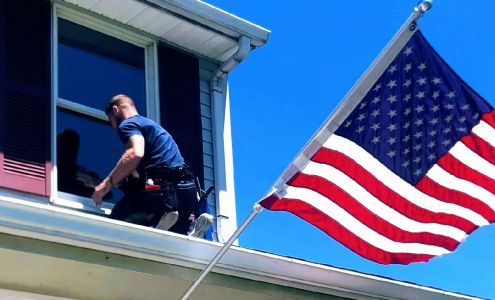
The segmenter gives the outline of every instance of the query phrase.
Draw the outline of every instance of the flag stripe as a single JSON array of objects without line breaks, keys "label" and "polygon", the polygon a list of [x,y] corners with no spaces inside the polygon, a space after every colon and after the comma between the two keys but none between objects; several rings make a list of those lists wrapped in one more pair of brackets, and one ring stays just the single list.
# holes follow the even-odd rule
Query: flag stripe
[{"label": "flag stripe", "polygon": [[[438,161],[438,165],[446,171],[456,177],[465,181],[470,181],[493,194],[495,194],[495,180],[483,174],[468,166],[458,159],[450,154],[447,154]],[[478,205],[477,213],[483,214],[486,219],[493,219],[494,213],[494,203],[484,203],[482,200],[483,204]],[[476,203],[480,202],[478,199]],[[476,210],[471,207],[471,209]]]},{"label": "flag stripe", "polygon": [[425,223],[435,223],[454,226],[465,232],[470,232],[476,228],[476,225],[456,215],[449,214],[440,212],[436,213],[418,206],[402,197],[380,181],[369,172],[346,155],[334,150],[324,148],[320,148],[317,153],[313,156],[312,160],[320,163],[324,163],[332,165],[346,174],[360,185],[362,185],[367,191],[394,210],[410,219]]},{"label": "flag stripe", "polygon": [[494,207],[493,204],[495,201],[495,195],[494,195],[485,189],[469,181],[458,178],[451,174],[445,171],[444,169],[437,165],[435,165],[428,171],[427,176],[432,180],[445,187],[449,189],[458,191],[466,194],[474,198],[476,198],[482,201],[490,207]]},{"label": "flag stripe", "polygon": [[[329,199],[356,219],[358,219],[367,227],[393,241],[405,243],[412,243],[421,241],[421,243],[438,246],[453,251],[461,241],[465,238],[466,234],[458,229],[442,225],[429,223],[429,224],[415,222],[402,216],[388,207],[377,203],[367,203],[383,207],[377,207],[371,212],[369,208],[363,204],[369,196],[361,195],[357,192],[359,199],[348,193],[354,189],[356,184],[347,184],[333,183],[321,177],[302,173],[298,173],[287,183],[291,186],[309,189],[316,192]],[[379,215],[386,215],[386,221]],[[453,238],[447,237],[449,233]],[[336,174],[332,178],[340,175]],[[288,193],[286,196],[291,197]]]},{"label": "flag stripe", "polygon": [[288,211],[305,220],[320,229],[345,246],[351,249],[361,256],[379,263],[386,264],[396,263],[401,264],[408,264],[412,262],[425,262],[436,255],[403,253],[397,252],[392,253],[375,246],[369,243],[353,233],[345,225],[323,213],[311,205],[302,201],[295,199],[286,199],[288,198],[279,199],[276,195],[272,195],[259,203],[264,207],[274,211]]},{"label": "flag stripe", "polygon": [[330,149],[346,154],[369,172],[374,174],[377,179],[408,201],[418,206],[431,211],[445,213],[458,216],[465,219],[478,226],[487,224],[487,221],[479,214],[467,208],[452,203],[441,201],[422,192],[402,179],[385,167],[375,158],[355,143],[347,139],[334,134],[324,143],[324,147]]},{"label": "flag stripe", "polygon": [[483,174],[491,179],[495,179],[495,165],[492,164],[484,159],[474,152],[463,143],[459,142],[448,152],[454,157],[465,165],[473,169],[482,170]]},{"label": "flag stripe", "polygon": [[[465,205],[471,204],[473,210],[479,210],[482,204],[479,200],[468,195],[462,192],[456,191],[445,187],[432,180],[428,176],[424,176],[418,183],[416,187],[424,193],[441,200],[445,201],[449,201],[457,203],[462,203]],[[493,217],[487,214],[487,224]],[[473,230],[478,228],[476,226]],[[472,232],[471,230],[466,233]]]},{"label": "flag stripe", "polygon": [[286,189],[288,199],[298,199],[312,206],[319,211],[333,219],[344,226],[355,235],[359,237],[374,246],[390,252],[399,253],[410,253],[415,254],[424,253],[430,255],[439,255],[450,252],[446,248],[418,243],[402,243],[393,241],[388,238],[383,236],[366,226],[360,221],[336,204],[318,193],[309,189],[290,186]]},{"label": "flag stripe", "polygon": [[465,136],[461,139],[462,143],[472,151],[476,152],[478,155],[491,164],[495,164],[495,148],[483,139],[474,134]]}]

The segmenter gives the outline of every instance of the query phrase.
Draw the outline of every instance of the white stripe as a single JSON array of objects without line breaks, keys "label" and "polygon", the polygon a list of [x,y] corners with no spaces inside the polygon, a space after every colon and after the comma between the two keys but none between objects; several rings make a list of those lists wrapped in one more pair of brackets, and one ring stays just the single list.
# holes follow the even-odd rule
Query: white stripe
[{"label": "white stripe", "polygon": [[347,139],[334,134],[324,143],[324,147],[340,152],[349,157],[355,161],[373,175],[379,180],[404,198],[412,203],[430,211],[438,213],[442,213],[453,214],[470,221],[474,224],[480,226],[487,225],[488,221],[474,211],[468,209],[458,205],[441,201],[426,194],[420,191],[384,166],[374,157],[355,143]]},{"label": "white stripe", "polygon": [[396,242],[385,237],[370,229],[336,204],[320,194],[308,189],[293,187],[289,186],[286,190],[287,194],[284,194],[283,197],[298,199],[305,202],[330,217],[357,236],[372,245],[387,252],[396,253],[426,254],[436,256],[451,252],[446,249],[439,247],[430,245],[426,245],[418,243],[404,243]]},{"label": "white stripe", "polygon": [[494,147],[495,147],[495,129],[489,124],[482,120],[481,120],[479,124],[474,127],[473,126],[472,132],[476,134],[478,136],[483,139],[487,142]]},{"label": "white stripe", "polygon": [[342,172],[329,165],[310,162],[304,170],[304,174],[315,175],[324,178],[332,182],[339,187],[380,218],[405,231],[410,232],[427,232],[439,235],[450,237],[460,242],[466,237],[466,233],[458,228],[446,225],[434,223],[422,223],[411,219],[391,208],[375,197],[359,184]]},{"label": "white stripe", "polygon": [[435,164],[428,172],[426,175],[434,181],[443,186],[450,189],[462,192],[468,195],[478,199],[483,202],[489,206],[493,209],[495,208],[495,195],[481,187],[469,181],[464,180],[457,177],[449,173],[439,166]]},{"label": "white stripe", "polygon": [[473,151],[461,142],[457,142],[449,151],[454,157],[464,164],[473,169],[481,173],[490,178],[495,180],[495,166]]}]

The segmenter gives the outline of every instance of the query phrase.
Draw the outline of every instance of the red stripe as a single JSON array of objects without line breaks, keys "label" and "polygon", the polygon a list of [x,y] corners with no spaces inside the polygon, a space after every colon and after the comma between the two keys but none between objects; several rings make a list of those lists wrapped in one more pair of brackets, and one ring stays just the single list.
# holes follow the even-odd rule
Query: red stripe
[{"label": "red stripe", "polygon": [[302,173],[298,173],[286,183],[295,187],[308,188],[322,195],[342,208],[355,218],[372,230],[389,239],[397,242],[406,243],[419,243],[437,246],[453,251],[458,246],[459,242],[447,236],[426,232],[408,232],[385,220],[375,214],[342,189],[333,183],[323,178],[316,176]]},{"label": "red stripe", "polygon": [[[428,176],[424,176],[416,185],[417,188],[426,194],[430,195],[430,196],[440,200],[446,202],[458,205],[474,211],[479,210],[476,203],[479,203],[479,200],[461,192],[452,190],[445,187],[439,184],[432,180]],[[493,217],[488,216],[486,217],[489,222],[493,222]],[[471,233],[476,227],[471,230],[466,233]],[[487,215],[485,212],[482,216]]]},{"label": "red stripe", "polygon": [[401,253],[392,253],[385,251],[370,244],[354,234],[336,221],[307,203],[294,199],[278,199],[274,194],[261,202],[260,202],[265,208],[276,211],[286,211],[290,212],[313,225],[323,231],[346,247],[363,257],[382,264],[408,264],[414,262],[425,262],[434,257],[433,255]]},{"label": "red stripe", "polygon": [[495,110],[494,110],[487,113],[483,114],[482,119],[493,127],[495,128]]},{"label": "red stripe", "polygon": [[337,151],[325,148],[321,148],[311,159],[316,162],[331,165],[343,172],[363,187],[370,193],[385,204],[390,207],[409,218],[424,223],[436,223],[455,227],[466,232],[470,232],[477,228],[475,224],[458,216],[445,213],[437,213],[427,210],[412,203],[398,194],[380,181],[373,175],[349,157]]},{"label": "red stripe", "polygon": [[[457,177],[471,182],[489,191],[493,194],[495,194],[495,180],[494,180],[471,168],[460,161],[449,153],[447,153],[436,163],[446,171]],[[468,201],[464,197],[464,201],[461,205],[475,211],[486,219],[489,220],[495,220],[495,212],[490,206],[478,199],[471,196]]]},{"label": "red stripe", "polygon": [[461,140],[467,147],[489,162],[493,164],[495,164],[495,148],[483,139],[474,134],[469,134],[471,135],[464,136]]}]

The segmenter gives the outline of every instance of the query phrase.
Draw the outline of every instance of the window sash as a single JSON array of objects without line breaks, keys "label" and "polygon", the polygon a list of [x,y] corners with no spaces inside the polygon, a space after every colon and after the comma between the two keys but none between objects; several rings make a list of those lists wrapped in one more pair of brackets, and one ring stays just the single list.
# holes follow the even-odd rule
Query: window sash
[{"label": "window sash", "polygon": [[[51,129],[52,149],[51,160],[56,162],[57,156],[57,108],[63,108],[85,116],[99,120],[108,121],[104,111],[83,105],[68,99],[58,98],[58,19],[62,18],[75,23],[143,48],[145,57],[145,81],[146,105],[147,117],[160,123],[159,110],[159,102],[157,74],[158,74],[157,59],[157,40],[147,34],[130,29],[118,24],[114,21],[108,20],[102,17],[67,4],[57,3],[53,4],[52,23],[52,110]],[[58,180],[56,164],[52,164],[52,177],[51,188],[53,192],[50,201],[54,204],[100,214],[109,214],[114,204],[110,203],[104,203],[101,207],[96,207],[93,203],[91,199],[59,191],[57,182]],[[114,158],[117,162],[118,157]]]}]

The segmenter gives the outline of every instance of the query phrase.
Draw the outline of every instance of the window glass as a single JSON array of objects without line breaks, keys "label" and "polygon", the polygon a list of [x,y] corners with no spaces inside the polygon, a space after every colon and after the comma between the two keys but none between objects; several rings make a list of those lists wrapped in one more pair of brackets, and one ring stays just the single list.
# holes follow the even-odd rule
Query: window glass
[{"label": "window glass", "polygon": [[[58,179],[58,190],[86,197],[91,197],[93,190],[91,183],[93,180],[98,182],[112,170],[117,160],[123,152],[124,148],[115,131],[105,122],[86,117],[81,117],[79,114],[58,108],[57,111],[57,157]],[[113,203],[120,199],[121,195],[120,191],[114,189],[111,195],[104,200]]]},{"label": "window glass", "polygon": [[59,19],[59,37],[58,54],[59,76],[58,81],[59,89],[58,93],[60,98],[101,110],[106,103],[113,96],[120,93],[127,94],[133,98],[140,114],[146,115],[145,104],[145,85],[144,48],[136,46],[109,36],[84,27],[63,19]]},{"label": "window glass", "polygon": [[[140,114],[146,115],[145,49],[66,20],[58,18],[58,98],[66,101],[63,107],[57,107],[57,148],[58,190],[64,192],[85,197],[91,197],[94,185],[110,172],[123,152],[124,147],[109,123],[95,117],[86,107],[102,111],[112,96],[122,93],[132,97]],[[120,199],[122,193],[115,189],[103,200],[114,203]]]}]

